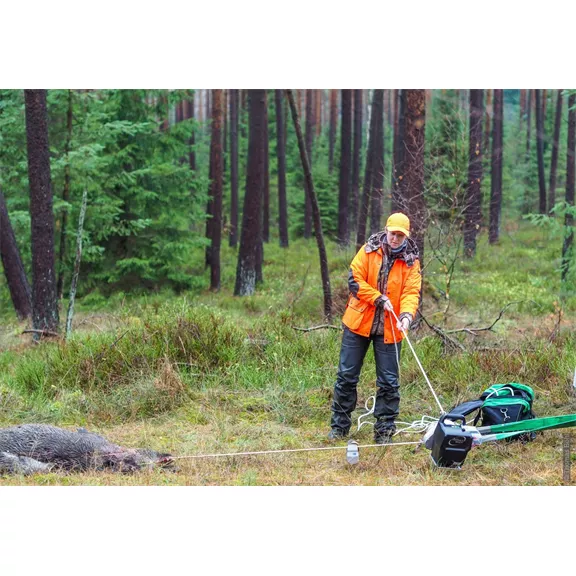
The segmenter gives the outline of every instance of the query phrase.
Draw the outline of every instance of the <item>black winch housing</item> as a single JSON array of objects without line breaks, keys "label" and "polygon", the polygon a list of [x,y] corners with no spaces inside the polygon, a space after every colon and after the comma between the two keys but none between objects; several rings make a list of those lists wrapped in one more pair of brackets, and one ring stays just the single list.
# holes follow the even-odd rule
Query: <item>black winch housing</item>
[{"label": "black winch housing", "polygon": [[[453,468],[459,468],[463,463],[468,453],[472,447],[473,439],[471,432],[463,429],[463,427],[466,423],[464,416],[457,414],[445,414],[440,419],[432,437],[432,445],[431,456],[434,462],[438,467]],[[463,424],[455,424],[460,420]]]}]

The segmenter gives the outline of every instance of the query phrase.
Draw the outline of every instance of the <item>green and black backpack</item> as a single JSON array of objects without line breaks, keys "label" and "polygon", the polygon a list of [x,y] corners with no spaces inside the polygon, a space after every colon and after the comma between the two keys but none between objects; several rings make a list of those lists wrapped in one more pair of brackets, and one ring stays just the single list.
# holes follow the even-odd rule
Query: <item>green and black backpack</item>
[{"label": "green and black backpack", "polygon": [[507,384],[494,384],[484,391],[480,398],[483,402],[480,409],[481,423],[482,426],[515,422],[534,418],[535,416],[532,410],[534,398],[534,393],[531,387],[523,384],[515,383],[509,383]]},{"label": "green and black backpack", "polygon": [[[535,418],[532,408],[534,397],[534,393],[531,387],[520,383],[509,383],[507,384],[494,384],[484,391],[478,400],[468,401],[452,409],[449,414],[467,416],[478,410],[473,421],[473,425],[488,426],[521,421]],[[524,441],[531,440],[535,437],[534,433],[521,435],[517,439]]]}]

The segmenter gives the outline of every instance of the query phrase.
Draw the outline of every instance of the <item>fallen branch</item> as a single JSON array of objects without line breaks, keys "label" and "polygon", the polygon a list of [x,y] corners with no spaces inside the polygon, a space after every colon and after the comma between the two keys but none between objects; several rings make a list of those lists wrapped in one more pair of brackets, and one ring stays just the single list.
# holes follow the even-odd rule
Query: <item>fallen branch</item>
[{"label": "fallen branch", "polygon": [[497,318],[493,321],[491,325],[486,327],[480,328],[464,328],[449,330],[445,331],[446,334],[451,333],[466,332],[472,334],[476,336],[475,332],[490,331],[495,325],[502,317],[506,309],[512,305],[527,302],[531,302],[538,306],[538,304],[531,300],[523,300],[521,301],[514,301],[509,303],[505,306],[501,310]]},{"label": "fallen branch", "polygon": [[61,335],[55,332],[47,330],[33,329],[25,329],[27,330],[23,330],[22,334],[31,333],[39,334],[48,336],[61,337]]},{"label": "fallen branch", "polygon": [[432,324],[422,315],[420,316],[427,326],[443,339],[445,345],[447,344],[466,352],[466,348],[459,342],[448,335],[463,332],[471,335],[477,338],[478,332],[491,331],[496,324],[502,317],[507,308],[514,304],[517,304],[525,302],[531,302],[537,306],[539,305],[532,300],[523,300],[521,301],[514,301],[507,304],[501,309],[496,319],[488,326],[480,328],[472,328],[468,327],[448,330],[443,330]]},{"label": "fallen branch", "polygon": [[426,324],[426,325],[443,339],[445,345],[449,345],[455,348],[459,348],[461,350],[465,352],[467,351],[465,347],[460,343],[454,339],[450,337],[442,330],[438,327],[432,324],[422,315],[419,316]]},{"label": "fallen branch", "polygon": [[307,328],[303,328],[292,326],[293,329],[298,331],[309,332],[314,330],[323,329],[332,329],[341,330],[341,327],[328,324],[322,324],[324,325],[315,326]]}]

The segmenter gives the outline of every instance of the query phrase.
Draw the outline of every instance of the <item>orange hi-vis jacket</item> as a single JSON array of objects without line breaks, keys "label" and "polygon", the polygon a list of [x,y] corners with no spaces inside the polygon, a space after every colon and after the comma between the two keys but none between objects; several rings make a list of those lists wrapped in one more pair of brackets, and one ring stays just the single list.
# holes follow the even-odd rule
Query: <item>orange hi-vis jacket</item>
[{"label": "orange hi-vis jacket", "polygon": [[[378,288],[378,275],[383,264],[384,256],[382,245],[375,250],[366,243],[357,253],[350,265],[349,279],[350,293],[342,322],[353,332],[366,337],[370,336],[376,308],[375,303],[382,295]],[[420,261],[416,258],[408,262],[401,258],[397,258],[392,265],[388,277],[386,295],[390,300],[397,318],[406,313],[413,319],[418,308],[421,284]],[[400,342],[403,338],[403,334],[396,326],[396,321],[390,312],[385,312],[384,323],[384,343]]]}]

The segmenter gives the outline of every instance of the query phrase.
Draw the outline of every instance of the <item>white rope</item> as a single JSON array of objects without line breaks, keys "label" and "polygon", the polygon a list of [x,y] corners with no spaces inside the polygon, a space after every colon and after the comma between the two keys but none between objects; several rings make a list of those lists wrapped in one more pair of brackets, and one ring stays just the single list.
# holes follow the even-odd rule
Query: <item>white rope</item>
[{"label": "white rope", "polygon": [[[309,448],[291,449],[284,449],[260,451],[244,452],[224,453],[204,454],[181,456],[172,456],[171,460],[184,459],[195,459],[206,458],[227,457],[242,456],[259,455],[285,453],[304,452],[335,450],[347,450],[347,445],[345,446],[336,446]],[[375,444],[359,445],[358,448],[370,448],[375,447],[380,448],[392,446],[409,445],[417,445],[423,443],[420,441],[415,442],[397,442],[385,444]]]}]

